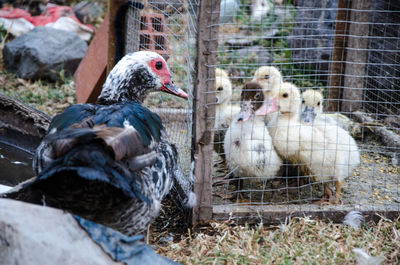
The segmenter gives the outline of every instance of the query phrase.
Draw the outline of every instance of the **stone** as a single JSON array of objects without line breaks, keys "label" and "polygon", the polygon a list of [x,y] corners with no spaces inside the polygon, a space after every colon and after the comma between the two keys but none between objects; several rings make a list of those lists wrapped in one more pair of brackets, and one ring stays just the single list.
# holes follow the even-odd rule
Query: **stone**
[{"label": "stone", "polygon": [[261,46],[253,46],[244,48],[238,50],[237,53],[238,58],[247,58],[245,59],[253,62],[258,65],[267,65],[271,63],[272,61],[272,56],[270,52],[265,48]]},{"label": "stone", "polygon": [[98,18],[100,16],[103,9],[101,3],[95,2],[90,2],[85,0],[85,1],[80,2],[73,6],[73,10],[76,16],[79,20],[81,22],[85,24],[94,24]]},{"label": "stone", "polygon": [[230,46],[235,49],[240,48],[246,46],[250,46],[254,43],[255,39],[251,37],[239,37],[235,38],[231,38],[226,41],[226,44]]},{"label": "stone", "polygon": [[48,27],[37,27],[27,33],[20,36],[6,44],[3,50],[3,59],[6,69],[20,78],[27,79],[37,79],[41,78],[56,81],[60,79],[59,71],[64,70],[64,75],[68,76],[73,74],[84,56],[88,47],[86,43],[77,34]]},{"label": "stone", "polygon": [[[291,55],[294,63],[304,63],[312,69],[318,70],[320,74],[326,74],[328,70],[332,51],[335,21],[337,9],[337,1],[331,0],[298,0],[297,7],[296,24],[293,29],[287,40],[292,50]],[[304,68],[305,64],[302,64],[301,68]]]},{"label": "stone", "polygon": [[11,265],[23,264],[60,265],[74,264],[113,265],[119,264],[134,265],[152,264],[157,265],[177,265],[177,263],[156,254],[153,249],[142,242],[143,236],[135,236],[129,237],[109,228],[102,226],[53,208],[40,206],[8,199],[0,199],[0,263]]}]

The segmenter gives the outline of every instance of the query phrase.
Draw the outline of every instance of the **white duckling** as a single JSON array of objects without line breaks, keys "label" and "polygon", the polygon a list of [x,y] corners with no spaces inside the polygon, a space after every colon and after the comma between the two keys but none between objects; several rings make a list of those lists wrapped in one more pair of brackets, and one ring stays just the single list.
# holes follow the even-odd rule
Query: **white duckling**
[{"label": "white duckling", "polygon": [[[274,104],[270,101],[277,101],[278,107],[278,115],[271,120],[268,127],[275,147],[279,154],[293,163],[299,163],[305,165],[310,171],[316,181],[324,183],[324,199],[328,199],[328,203],[339,203],[340,196],[343,180],[351,174],[354,168],[358,166],[360,162],[360,156],[357,145],[348,132],[336,125],[324,126],[316,126],[301,124],[300,119],[301,96],[299,90],[295,85],[288,83],[283,83],[272,91],[272,96],[268,101],[269,105]],[[268,105],[264,104],[256,113],[256,115],[263,115],[267,114]],[[333,199],[333,194],[328,181],[334,181],[336,190]]]},{"label": "white duckling", "polygon": [[331,125],[337,125],[346,130],[349,131],[352,121],[346,116],[342,114],[338,113],[323,113],[323,103],[324,99],[322,94],[319,90],[308,89],[302,93],[301,119],[301,122],[307,124],[313,123],[322,126],[326,124]]},{"label": "white duckling", "polygon": [[261,86],[255,82],[251,82],[244,85],[241,95],[241,111],[231,124],[225,135],[224,143],[224,147],[226,154],[226,159],[229,169],[234,172],[235,177],[248,178],[250,182],[270,179],[275,178],[282,164],[282,161],[276,152],[269,133],[264,121],[264,117],[254,115],[255,111],[262,106],[265,97]]},{"label": "white duckling", "polygon": [[222,77],[229,78],[229,74],[225,70],[220,68],[216,68],[215,71],[216,71],[215,74],[216,77]]},{"label": "white duckling", "polygon": [[[252,82],[257,82],[262,87],[264,94],[264,96],[266,99],[270,97],[270,93],[273,87],[278,87],[283,81],[282,73],[279,70],[279,69],[273,66],[260,66],[255,72],[253,77]],[[273,118],[276,113],[268,115],[265,118],[266,122]]]},{"label": "white duckling", "polygon": [[260,67],[255,71],[254,76],[252,81],[254,81],[260,84],[264,92],[267,92],[278,85],[283,82],[282,75],[278,68],[277,68],[273,66],[263,66],[261,67]]},{"label": "white duckling", "polygon": [[238,105],[232,105],[231,101],[232,93],[232,84],[226,72],[220,68],[216,68],[216,112],[214,128],[214,150],[220,155],[223,160],[223,164],[225,162],[225,158],[223,146],[223,142],[225,133],[231,123],[232,119],[239,113],[240,109]]}]

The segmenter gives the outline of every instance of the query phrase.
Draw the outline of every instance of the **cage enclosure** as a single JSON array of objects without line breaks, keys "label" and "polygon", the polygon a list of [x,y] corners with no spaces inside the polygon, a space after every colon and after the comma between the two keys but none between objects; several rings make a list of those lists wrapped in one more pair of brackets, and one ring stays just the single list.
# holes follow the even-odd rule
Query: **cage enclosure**
[{"label": "cage enclosure", "polygon": [[136,19],[139,24],[139,49],[153,49],[166,57],[175,82],[190,94],[189,102],[158,94],[151,95],[144,103],[160,115],[172,141],[178,146],[180,163],[188,177],[194,178],[194,189],[198,200],[192,214],[192,222],[233,218],[240,222],[254,222],[277,223],[290,216],[310,215],[340,221],[349,210],[357,210],[371,218],[382,214],[392,218],[400,213],[400,181],[398,164],[400,145],[400,26],[400,5],[397,1],[385,0],[374,1],[366,0],[300,0],[296,1],[268,0],[169,0],[147,0]]}]

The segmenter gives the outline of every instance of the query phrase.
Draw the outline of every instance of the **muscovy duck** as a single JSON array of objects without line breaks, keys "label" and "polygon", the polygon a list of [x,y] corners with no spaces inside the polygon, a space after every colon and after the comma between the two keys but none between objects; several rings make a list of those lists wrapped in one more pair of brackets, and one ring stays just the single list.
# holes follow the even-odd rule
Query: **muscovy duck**
[{"label": "muscovy duck", "polygon": [[[256,82],[250,82],[244,85],[241,94],[241,110],[235,119],[234,119],[226,132],[224,140],[224,147],[226,154],[226,159],[229,169],[234,172],[235,177],[239,177],[247,178],[246,182],[253,182],[272,179],[276,177],[281,166],[282,162],[273,145],[272,140],[264,120],[264,117],[255,115],[256,111],[268,103],[264,104],[264,93],[262,87]],[[266,108],[273,108],[273,105]],[[240,185],[236,188],[241,189]]]},{"label": "muscovy duck", "polygon": [[71,106],[53,119],[46,135],[36,152],[33,164],[37,177],[20,184],[10,191],[1,196],[5,197],[60,208],[100,224],[108,226],[128,235],[132,235],[143,232],[146,228],[158,215],[162,199],[168,194],[173,184],[180,187],[173,187],[182,192],[180,196],[187,206],[193,206],[195,198],[189,180],[179,171],[177,163],[177,151],[174,145],[168,142],[168,138],[159,116],[140,104],[149,92],[159,90],[187,99],[187,94],[172,83],[168,66],[165,60],[157,53],[146,51],[141,51],[126,55],[117,63],[108,76],[96,104],[78,104]]},{"label": "muscovy duck", "polygon": [[315,123],[313,124],[324,125],[324,124],[331,125],[339,125],[343,129],[348,131],[351,127],[351,120],[346,116],[342,114],[337,112],[333,113],[325,113],[323,110],[323,103],[324,99],[322,94],[320,91],[312,89],[308,89],[302,93],[301,120],[303,123],[308,124]]},{"label": "muscovy duck", "polygon": [[225,152],[223,146],[224,138],[226,131],[231,123],[233,118],[239,113],[240,107],[231,103],[232,93],[232,84],[229,78],[227,73],[222,69],[216,67],[216,78],[215,82],[216,86],[216,111],[214,127],[214,151],[220,156],[222,160],[222,164],[225,164]]},{"label": "muscovy duck", "polygon": [[[301,96],[298,88],[294,85],[285,81],[271,92],[271,97],[267,102],[277,102],[278,108],[278,116],[271,120],[268,127],[275,147],[279,154],[294,164],[302,164],[309,168],[313,178],[317,181],[324,183],[324,198],[317,203],[324,203],[335,204],[339,203],[343,180],[352,174],[352,172],[360,163],[360,156],[357,145],[355,141],[348,132],[336,125],[310,125],[302,124],[300,120]],[[267,108],[260,108],[255,115],[265,115],[273,110],[267,110]],[[329,184],[333,181],[335,184],[335,192],[333,193]]]}]

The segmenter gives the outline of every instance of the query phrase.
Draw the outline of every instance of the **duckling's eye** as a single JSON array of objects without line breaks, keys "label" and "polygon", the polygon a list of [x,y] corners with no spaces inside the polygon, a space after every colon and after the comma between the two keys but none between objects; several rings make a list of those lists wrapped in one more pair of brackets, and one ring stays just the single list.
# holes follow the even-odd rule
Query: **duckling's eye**
[{"label": "duckling's eye", "polygon": [[284,93],[282,96],[285,98],[289,97],[288,96],[288,93]]},{"label": "duckling's eye", "polygon": [[221,86],[217,88],[218,91],[222,91],[223,89],[223,87]]},{"label": "duckling's eye", "polygon": [[318,102],[317,105],[320,106],[321,102]]},{"label": "duckling's eye", "polygon": [[266,75],[265,74],[264,79],[269,79],[270,77],[270,75]]},{"label": "duckling's eye", "polygon": [[[305,104],[305,100],[302,100],[302,104]],[[318,104],[319,104],[319,103],[318,102]]]},{"label": "duckling's eye", "polygon": [[260,95],[258,92],[254,97],[255,99],[259,99]]},{"label": "duckling's eye", "polygon": [[161,61],[157,61],[155,64],[155,67],[157,70],[161,70],[163,67],[163,63]]}]

